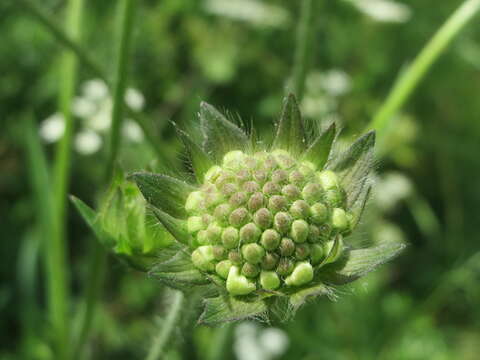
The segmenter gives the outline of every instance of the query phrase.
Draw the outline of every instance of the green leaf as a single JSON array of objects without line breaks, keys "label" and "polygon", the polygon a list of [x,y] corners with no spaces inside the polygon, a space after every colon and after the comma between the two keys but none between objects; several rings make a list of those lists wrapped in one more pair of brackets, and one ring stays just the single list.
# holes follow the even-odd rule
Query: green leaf
[{"label": "green leaf", "polygon": [[322,169],[328,159],[331,149],[334,140],[336,135],[336,126],[333,122],[324,132],[317,137],[303,155],[304,159],[309,161],[315,164],[320,169]]},{"label": "green leaf", "polygon": [[367,274],[399,254],[407,245],[397,240],[384,240],[375,246],[370,248],[351,250],[346,253],[344,258],[335,263],[325,267],[322,272],[321,277],[324,281],[334,284],[343,284],[351,282]]},{"label": "green leaf", "polygon": [[337,157],[333,159],[331,163],[327,164],[327,168],[336,171],[347,194],[347,206],[351,206],[365,189],[365,179],[373,168],[373,160],[375,140],[375,131],[371,131],[361,137],[356,141],[344,152]]},{"label": "green leaf", "polygon": [[231,296],[218,296],[218,297],[207,299],[205,301],[205,307],[204,311],[200,317],[199,322],[201,324],[214,324],[224,322],[236,321],[251,318],[264,318],[267,312],[267,305],[263,300],[249,301],[241,300]]},{"label": "green leaf", "polygon": [[153,212],[157,218],[163,225],[172,235],[175,239],[181,243],[185,244],[189,244],[191,237],[187,230],[186,221],[175,218],[161,210],[157,208],[152,208]]},{"label": "green leaf", "polygon": [[149,273],[150,275],[166,285],[183,291],[191,291],[193,286],[204,285],[209,283],[209,281],[199,270],[195,268],[190,258],[190,254],[183,250],[179,250],[175,255],[168,260],[155,265]]},{"label": "green leaf", "polygon": [[115,241],[109,236],[104,232],[98,220],[98,216],[96,212],[81,200],[71,194],[70,199],[79,213],[86,223],[94,233],[98,240],[106,247],[110,249],[115,246]]},{"label": "green leaf", "polygon": [[319,284],[302,289],[294,293],[288,298],[294,313],[301,306],[306,303],[309,299],[314,298],[320,296],[326,295],[330,298],[334,298],[334,293],[331,288],[324,284]]},{"label": "green leaf", "polygon": [[362,216],[367,202],[370,196],[371,190],[371,185],[369,184],[363,184],[363,189],[356,200],[355,201],[351,206],[349,210],[350,210],[350,212],[353,216],[351,225],[353,230],[358,224]]},{"label": "green leaf", "polygon": [[184,205],[186,198],[190,192],[194,191],[196,189],[185,182],[166,175],[143,172],[130,174],[129,179],[134,180],[147,201],[152,205],[161,210],[175,217],[185,217],[186,213]]},{"label": "green leaf", "polygon": [[210,158],[198,144],[192,140],[190,136],[179,128],[175,128],[177,129],[177,133],[184,145],[188,153],[194,173],[199,183],[202,183],[204,175],[214,164],[214,163]]},{"label": "green leaf", "polygon": [[225,118],[221,113],[208,103],[202,102],[200,105],[200,118],[202,130],[205,137],[204,144],[205,149],[216,161],[220,161],[224,154],[232,150],[243,150],[249,146],[249,140],[246,134],[237,126]]},{"label": "green leaf", "polygon": [[305,149],[306,144],[305,141],[305,135],[304,126],[300,111],[294,95],[289,93],[284,99],[283,107],[280,119],[277,128],[277,133],[273,145],[274,149],[278,148],[293,152],[295,154],[301,154]]}]

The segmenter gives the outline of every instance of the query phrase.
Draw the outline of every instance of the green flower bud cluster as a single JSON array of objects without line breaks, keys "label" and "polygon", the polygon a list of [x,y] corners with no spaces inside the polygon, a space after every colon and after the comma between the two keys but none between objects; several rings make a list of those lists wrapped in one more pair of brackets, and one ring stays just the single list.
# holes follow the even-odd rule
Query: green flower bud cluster
[{"label": "green flower bud cluster", "polygon": [[327,255],[330,263],[341,255],[341,246],[335,246],[336,254],[332,257],[334,238],[340,238],[351,230],[351,216],[345,209],[345,192],[340,185],[336,174],[329,170],[318,170],[312,162],[298,160],[284,150],[276,150],[269,153],[262,151],[250,155],[240,151],[231,151],[224,156],[222,166],[213,166],[207,172],[199,189],[190,193],[186,199],[185,208],[188,214],[187,229],[192,236],[192,261],[197,268],[204,272],[216,274],[226,280],[226,289],[233,295],[246,295],[258,289],[275,290],[287,286],[299,286],[312,282],[315,267],[325,262]]}]

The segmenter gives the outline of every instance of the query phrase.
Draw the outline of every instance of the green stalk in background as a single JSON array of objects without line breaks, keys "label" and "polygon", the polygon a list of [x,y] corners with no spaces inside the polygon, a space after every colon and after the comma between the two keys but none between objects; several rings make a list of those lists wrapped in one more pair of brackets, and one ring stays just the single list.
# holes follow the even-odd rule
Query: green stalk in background
[{"label": "green stalk in background", "polygon": [[302,99],[305,87],[305,79],[311,63],[311,57],[313,42],[314,11],[315,7],[314,2],[317,0],[302,0],[300,18],[298,23],[296,45],[295,55],[292,79],[292,89],[299,102]]},{"label": "green stalk in background", "polygon": [[366,130],[376,129],[380,139],[385,130],[390,127],[394,117],[399,110],[408,99],[420,81],[433,64],[444,51],[457,34],[458,34],[480,9],[480,0],[466,0],[448,19],[444,24],[431,39],[400,78],[394,85],[387,98],[368,125]]},{"label": "green stalk in background", "polygon": [[[53,180],[54,188],[53,204],[54,218],[54,232],[46,244],[46,252],[48,267],[47,277],[48,281],[48,299],[51,321],[54,328],[54,336],[57,343],[58,359],[64,359],[69,358],[69,347],[68,343],[69,337],[68,310],[68,287],[69,281],[67,261],[66,225],[67,194],[69,186],[69,177],[71,162],[71,148],[74,123],[71,108],[76,86],[78,61],[71,52],[65,52],[61,58],[59,106],[65,120],[65,133],[56,149]],[[66,11],[66,26],[67,32],[74,39],[78,40],[80,36],[83,7],[83,0],[69,0]]]},{"label": "green stalk in background", "polygon": [[[116,63],[114,70],[114,78],[113,105],[107,162],[105,176],[105,181],[108,185],[112,179],[113,174],[121,143],[121,125],[123,120],[125,107],[124,100],[130,61],[133,26],[135,15],[137,0],[123,0],[119,5],[117,38]],[[83,348],[90,332],[95,312],[95,306],[100,295],[105,273],[106,263],[106,253],[99,241],[95,241],[92,245],[91,254],[89,257],[89,271],[86,283],[86,296],[85,303],[80,316],[79,331],[75,341],[75,357],[80,359]]]}]

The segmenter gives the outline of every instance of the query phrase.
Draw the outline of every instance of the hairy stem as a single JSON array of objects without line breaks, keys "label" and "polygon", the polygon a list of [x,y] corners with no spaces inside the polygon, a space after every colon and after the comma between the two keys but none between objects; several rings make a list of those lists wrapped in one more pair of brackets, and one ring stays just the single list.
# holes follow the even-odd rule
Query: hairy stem
[{"label": "hairy stem", "polygon": [[166,345],[170,339],[176,325],[180,318],[182,307],[183,309],[184,297],[183,293],[179,291],[175,291],[173,296],[173,300],[167,316],[160,332],[156,338],[155,338],[153,343],[145,360],[156,360],[161,358],[161,356],[165,354],[165,349]]},{"label": "hairy stem", "polygon": [[309,69],[311,59],[313,36],[313,26],[314,1],[316,0],[302,0],[300,17],[297,30],[297,34],[295,56],[293,71],[292,82],[293,91],[299,101],[303,98],[306,75]]},{"label": "hairy stem", "polygon": [[375,129],[381,134],[386,128],[392,120],[398,111],[408,99],[420,81],[438,58],[442,54],[453,39],[458,34],[480,9],[480,0],[466,0],[446,21],[416,57],[413,62],[395,84],[384,102],[368,125],[366,130]]}]

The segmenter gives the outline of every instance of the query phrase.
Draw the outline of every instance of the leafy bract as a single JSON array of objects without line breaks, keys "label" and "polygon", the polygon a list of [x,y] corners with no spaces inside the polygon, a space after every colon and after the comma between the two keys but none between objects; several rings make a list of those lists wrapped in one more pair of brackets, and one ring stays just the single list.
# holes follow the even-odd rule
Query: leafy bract
[{"label": "leafy bract", "polygon": [[282,112],[277,127],[277,131],[273,146],[274,149],[278,148],[293,152],[298,155],[304,151],[306,146],[304,125],[299,108],[294,95],[290,94],[285,97]]},{"label": "leafy bract", "polygon": [[205,308],[200,318],[198,323],[209,324],[214,324],[222,322],[226,322],[240,320],[248,318],[263,318],[266,314],[268,308],[264,300],[246,301],[230,296],[220,296],[204,300]]},{"label": "leafy bract", "polygon": [[316,165],[320,170],[324,166],[328,159],[332,146],[334,140],[336,135],[336,126],[333,122],[326,130],[317,137],[305,152],[303,156],[305,160],[309,161]]}]

